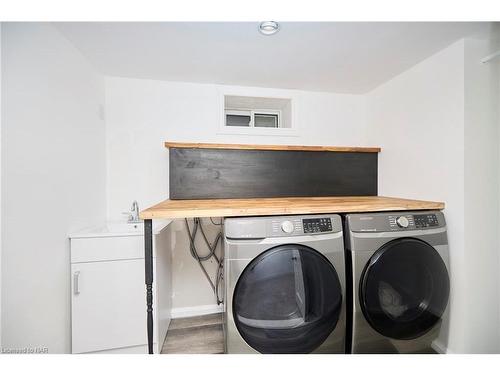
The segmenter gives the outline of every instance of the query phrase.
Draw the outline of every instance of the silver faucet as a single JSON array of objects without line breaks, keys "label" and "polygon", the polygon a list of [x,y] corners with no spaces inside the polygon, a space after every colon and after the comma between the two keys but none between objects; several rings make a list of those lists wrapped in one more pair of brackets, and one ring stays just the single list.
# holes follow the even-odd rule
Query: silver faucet
[{"label": "silver faucet", "polygon": [[141,222],[140,218],[139,217],[139,207],[137,201],[134,200],[132,204],[132,206],[130,212],[125,212],[123,213],[128,215],[128,223],[137,223]]}]

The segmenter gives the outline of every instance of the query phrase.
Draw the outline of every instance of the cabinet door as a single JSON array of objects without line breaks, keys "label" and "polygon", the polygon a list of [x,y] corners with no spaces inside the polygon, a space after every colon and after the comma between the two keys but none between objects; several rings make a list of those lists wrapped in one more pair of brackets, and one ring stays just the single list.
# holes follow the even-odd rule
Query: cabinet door
[{"label": "cabinet door", "polygon": [[80,353],[140,345],[145,345],[147,341],[144,271],[144,260],[139,258],[134,260],[126,260],[72,264],[71,268],[72,302],[72,353]]}]

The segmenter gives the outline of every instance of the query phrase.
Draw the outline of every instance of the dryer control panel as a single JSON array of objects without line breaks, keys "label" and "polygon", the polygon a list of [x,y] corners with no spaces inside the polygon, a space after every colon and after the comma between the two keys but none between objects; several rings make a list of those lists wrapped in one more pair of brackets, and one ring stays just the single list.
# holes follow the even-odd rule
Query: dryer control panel
[{"label": "dryer control panel", "polygon": [[425,214],[423,215],[413,215],[414,220],[416,228],[418,229],[422,228],[435,227],[439,226],[439,222],[437,217],[436,214]]},{"label": "dryer control panel", "polygon": [[439,221],[435,213],[427,213],[425,214],[414,214],[410,215],[406,214],[398,215],[389,215],[388,219],[391,230],[417,229],[422,229],[435,227],[439,227]]},{"label": "dryer control panel", "polygon": [[392,230],[405,229],[415,229],[415,224],[414,220],[413,215],[407,215],[401,214],[399,215],[392,215],[388,216],[389,225]]},{"label": "dryer control panel", "polygon": [[446,226],[445,218],[442,212],[438,211],[417,211],[415,212],[399,212],[385,213],[363,214],[353,214],[347,215],[348,218],[350,231],[355,232],[395,232],[438,228]]},{"label": "dryer control panel", "polygon": [[326,215],[300,215],[280,216],[228,218],[224,220],[224,227],[226,239],[260,239],[276,237],[311,236],[311,235],[318,236],[326,234],[342,232],[342,221],[340,216],[335,214]]},{"label": "dryer control panel", "polygon": [[330,217],[320,216],[322,217],[294,218],[277,218],[272,221],[272,230],[269,235],[273,236],[292,235],[314,234],[318,234],[332,232],[334,231],[334,226],[332,223],[332,218]]},{"label": "dryer control panel", "polygon": [[305,233],[331,232],[332,230],[332,225],[331,218],[327,217],[326,218],[322,218],[304,219],[302,220],[304,232]]}]

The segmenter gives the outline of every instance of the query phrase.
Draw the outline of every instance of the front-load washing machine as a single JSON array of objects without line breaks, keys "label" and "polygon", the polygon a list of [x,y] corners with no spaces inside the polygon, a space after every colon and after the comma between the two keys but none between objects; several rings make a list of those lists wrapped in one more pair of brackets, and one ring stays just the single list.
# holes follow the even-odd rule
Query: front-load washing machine
[{"label": "front-load washing machine", "polygon": [[342,225],[340,215],[308,215],[304,216],[286,216],[229,218],[224,221],[225,238],[224,245],[225,312],[224,321],[226,353],[345,353],[345,284],[344,275],[345,269]]},{"label": "front-load washing machine", "polygon": [[348,283],[349,332],[347,346],[354,353],[425,353],[432,352],[433,342],[439,335],[442,323],[448,313],[448,303],[450,290],[448,245],[445,218],[441,211],[421,211],[346,215],[346,258],[347,272],[353,277]]}]

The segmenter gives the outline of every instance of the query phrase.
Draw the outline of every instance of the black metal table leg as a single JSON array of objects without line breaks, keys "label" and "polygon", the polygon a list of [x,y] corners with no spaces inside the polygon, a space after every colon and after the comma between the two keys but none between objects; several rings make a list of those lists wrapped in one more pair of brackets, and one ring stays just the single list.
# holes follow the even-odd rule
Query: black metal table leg
[{"label": "black metal table leg", "polygon": [[152,227],[152,220],[146,219],[144,222],[145,253],[145,276],[146,290],[147,312],[147,325],[148,347],[148,353],[153,355],[153,294],[152,290],[153,276],[153,250]]}]

